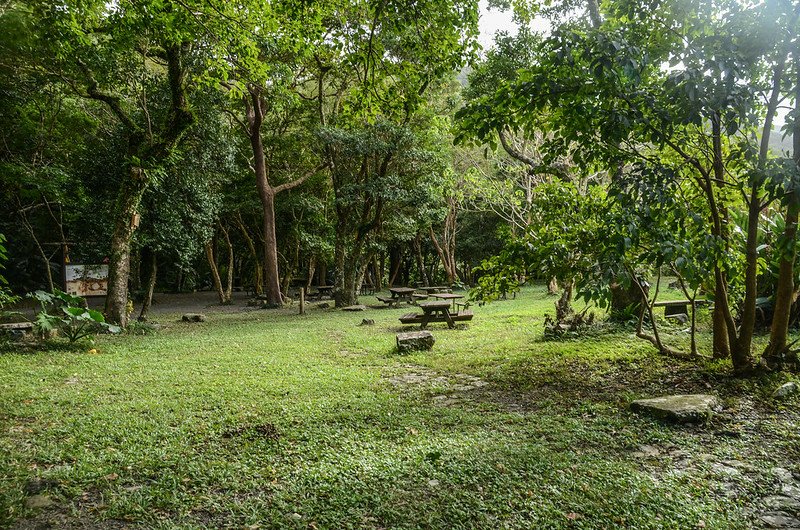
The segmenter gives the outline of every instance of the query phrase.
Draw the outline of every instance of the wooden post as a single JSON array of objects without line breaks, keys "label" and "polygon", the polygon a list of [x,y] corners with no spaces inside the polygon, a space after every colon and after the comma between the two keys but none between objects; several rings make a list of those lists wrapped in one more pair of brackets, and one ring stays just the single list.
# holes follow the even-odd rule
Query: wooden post
[{"label": "wooden post", "polygon": [[305,313],[305,287],[301,287],[300,289],[300,293],[299,314],[302,315]]}]

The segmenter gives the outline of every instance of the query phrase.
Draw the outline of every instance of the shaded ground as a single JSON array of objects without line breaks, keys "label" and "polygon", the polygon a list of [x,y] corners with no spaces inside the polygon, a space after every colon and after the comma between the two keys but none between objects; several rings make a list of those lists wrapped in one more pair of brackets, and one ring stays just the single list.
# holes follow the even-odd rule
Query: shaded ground
[{"label": "shaded ground", "polygon": [[[800,450],[796,435],[800,426],[800,412],[796,406],[786,407],[765,397],[759,401],[737,395],[741,380],[698,371],[696,365],[674,366],[659,378],[621,363],[612,363],[610,368],[599,374],[589,362],[577,361],[558,366],[558,375],[550,373],[542,377],[532,376],[531,381],[557,381],[523,391],[502,389],[472,375],[440,373],[422,366],[403,365],[404,372],[386,377],[390,384],[410,394],[421,396],[437,406],[482,408],[488,404],[523,415],[535,415],[537,411],[553,406],[553,401],[566,410],[576,404],[584,404],[589,399],[626,409],[628,401],[620,398],[627,393],[657,395],[668,393],[706,393],[712,390],[725,397],[726,407],[707,424],[687,425],[664,425],[674,434],[685,439],[683,444],[667,439],[626,447],[626,455],[634,460],[656,480],[661,481],[668,477],[691,481],[703,481],[718,497],[742,501],[753,525],[768,528],[800,528]],[[747,456],[759,458],[777,458],[786,468],[743,461]],[[589,421],[599,417],[596,412],[586,412],[581,416]]]}]

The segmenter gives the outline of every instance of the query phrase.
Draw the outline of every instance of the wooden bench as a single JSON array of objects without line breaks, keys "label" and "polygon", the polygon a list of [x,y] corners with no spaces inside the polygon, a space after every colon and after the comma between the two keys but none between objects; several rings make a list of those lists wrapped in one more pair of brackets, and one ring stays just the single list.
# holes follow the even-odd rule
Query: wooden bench
[{"label": "wooden bench", "polygon": [[[668,301],[660,301],[653,303],[653,307],[664,307],[664,315],[667,317],[682,314],[688,315],[688,309],[691,305],[691,300],[670,300]],[[697,306],[705,304],[706,300],[696,300],[695,305]]]},{"label": "wooden bench", "polygon": [[380,296],[376,296],[377,299],[382,302],[386,304],[390,308],[397,306],[398,302],[401,301],[397,298],[385,297]]},{"label": "wooden bench", "polygon": [[422,300],[426,300],[428,299],[428,295],[426,294],[418,294],[416,293],[412,295],[412,296],[415,301]]},{"label": "wooden bench", "polygon": [[0,324],[0,334],[4,333],[8,333],[12,336],[20,337],[32,332],[33,328],[33,322],[20,322],[18,323],[10,323]]},{"label": "wooden bench", "polygon": [[[422,324],[425,320],[425,315],[418,313],[408,313],[401,316],[399,319],[401,323],[406,325],[413,324]],[[461,321],[471,321],[474,315],[471,310],[465,310],[449,314],[450,320],[454,322]],[[442,314],[428,316],[427,322],[447,322],[447,318]]]}]

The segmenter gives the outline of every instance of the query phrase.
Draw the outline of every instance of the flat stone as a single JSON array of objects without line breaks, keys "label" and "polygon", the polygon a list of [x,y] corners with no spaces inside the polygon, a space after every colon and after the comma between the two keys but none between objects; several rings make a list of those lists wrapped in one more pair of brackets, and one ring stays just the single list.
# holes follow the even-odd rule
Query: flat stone
[{"label": "flat stone", "polygon": [[56,504],[49,496],[43,495],[34,495],[27,498],[25,504],[26,508],[31,509],[41,509],[50,507]]},{"label": "flat stone", "polygon": [[795,394],[799,389],[800,391],[800,386],[795,382],[787,382],[776,389],[773,394],[773,398],[778,399],[783,399],[789,396]]},{"label": "flat stone", "polygon": [[781,483],[788,484],[792,484],[794,481],[794,477],[791,471],[785,468],[779,467],[773,467],[770,471]]},{"label": "flat stone", "polygon": [[768,508],[772,510],[783,511],[795,514],[800,513],[800,500],[784,495],[774,495],[762,499],[763,504]]},{"label": "flat stone", "polygon": [[659,419],[679,423],[707,422],[713,414],[713,409],[718,407],[719,403],[716,397],[703,394],[690,394],[688,395],[672,395],[633,401],[630,406],[633,411]]},{"label": "flat stone", "polygon": [[364,311],[367,309],[365,305],[352,305],[350,306],[344,307],[343,306],[342,311],[346,311],[353,312]]},{"label": "flat stone", "polygon": [[362,322],[358,325],[365,326],[374,325],[375,323],[374,319],[362,319]]},{"label": "flat stone", "polygon": [[203,314],[197,313],[187,313],[182,316],[182,322],[205,322],[207,317]]},{"label": "flat stone", "polygon": [[656,457],[660,456],[660,450],[656,447],[649,445],[640,445],[637,451],[633,452],[632,455],[637,458],[649,458]]},{"label": "flat stone", "polygon": [[711,464],[711,468],[715,473],[728,476],[729,477],[739,476],[741,474],[739,470],[734,467],[719,462],[715,462]]},{"label": "flat stone", "polygon": [[784,512],[777,511],[762,514],[759,518],[768,528],[800,528],[800,520]]},{"label": "flat stone", "polygon": [[783,495],[792,497],[800,500],[800,487],[795,483],[783,483],[780,490]]},{"label": "flat stone", "polygon": [[398,333],[396,336],[397,351],[401,353],[406,353],[411,351],[424,350],[431,350],[436,340],[430,331],[416,331],[414,332],[408,332]]},{"label": "flat stone", "polygon": [[664,318],[675,320],[685,325],[689,322],[689,316],[683,313],[679,313],[677,314],[669,315]]}]

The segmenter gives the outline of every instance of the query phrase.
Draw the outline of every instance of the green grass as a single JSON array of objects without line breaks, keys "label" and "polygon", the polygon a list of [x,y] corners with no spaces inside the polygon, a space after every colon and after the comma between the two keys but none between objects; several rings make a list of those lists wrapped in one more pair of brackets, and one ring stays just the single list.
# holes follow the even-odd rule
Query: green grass
[{"label": "green grass", "polygon": [[[170,317],[157,335],[99,338],[95,355],[84,350],[0,354],[0,527],[18,520],[55,521],[57,526],[110,526],[131,522],[155,528],[285,527],[292,528],[749,528],[754,500],[774,487],[766,473],[750,473],[736,479],[737,497],[725,496],[721,480],[704,461],[734,457],[766,471],[775,464],[791,468],[800,456],[795,400],[778,407],[766,398],[782,377],[740,381],[728,377],[726,365],[682,362],[661,358],[624,328],[578,340],[542,341],[543,314],[552,311],[553,300],[537,288],[524,290],[516,299],[475,308],[475,320],[460,329],[432,326],[437,341],[433,351],[399,357],[392,351],[402,309],[351,313],[314,309],[301,317],[291,310],[209,315],[208,323],[183,324]],[[626,408],[632,398],[678,391],[704,391],[719,394],[739,416],[692,428],[672,427],[632,415]],[[39,513],[24,506],[35,478],[58,506]],[[389,377],[413,371],[438,374],[446,379],[419,385],[394,385]],[[670,446],[699,456],[686,472],[675,472]],[[474,391],[460,391],[441,381],[457,382],[466,375],[479,377],[489,384]],[[643,460],[632,453],[643,443],[663,448],[661,456]],[[677,342],[688,340],[678,327],[667,330]],[[363,317],[374,318],[375,326],[357,326]]]}]

